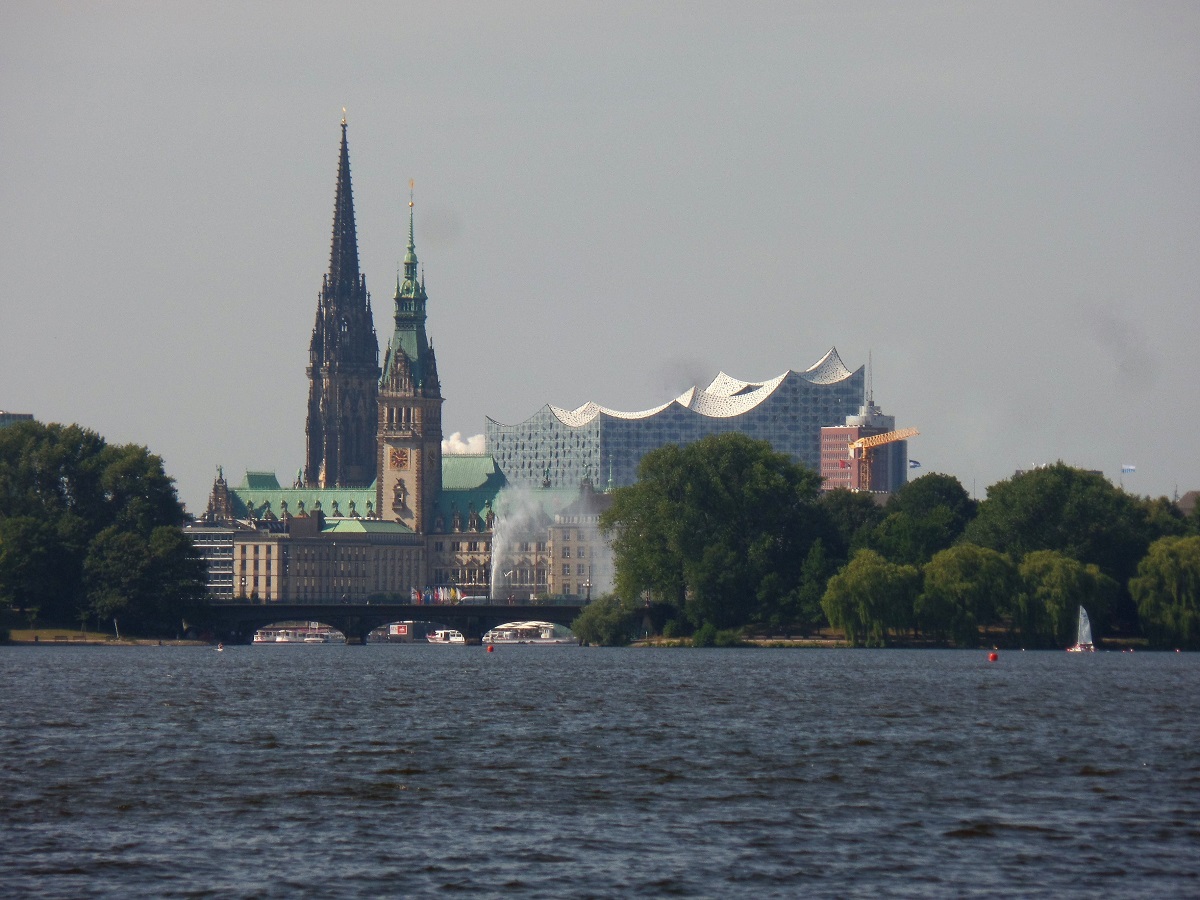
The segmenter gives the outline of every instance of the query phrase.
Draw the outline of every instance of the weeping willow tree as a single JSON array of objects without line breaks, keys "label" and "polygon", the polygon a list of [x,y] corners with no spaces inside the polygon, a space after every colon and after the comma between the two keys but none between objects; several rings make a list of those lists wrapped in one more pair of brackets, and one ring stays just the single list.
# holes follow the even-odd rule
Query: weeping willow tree
[{"label": "weeping willow tree", "polygon": [[859,550],[844,568],[830,579],[821,604],[832,627],[843,632],[848,643],[854,646],[885,647],[889,637],[912,623],[913,603],[919,579],[916,567],[891,563],[874,550]]},{"label": "weeping willow tree", "polygon": [[1200,536],[1162,538],[1152,544],[1147,554],[1139,564],[1136,576],[1130,580],[1130,591],[1137,605],[1143,631],[1154,646],[1200,649]]}]

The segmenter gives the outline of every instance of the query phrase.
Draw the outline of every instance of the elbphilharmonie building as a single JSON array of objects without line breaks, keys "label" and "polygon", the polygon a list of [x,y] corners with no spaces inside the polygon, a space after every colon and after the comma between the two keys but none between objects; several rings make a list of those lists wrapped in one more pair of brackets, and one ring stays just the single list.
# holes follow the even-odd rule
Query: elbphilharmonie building
[{"label": "elbphilharmonie building", "polygon": [[820,428],[844,424],[847,416],[857,413],[864,402],[864,367],[850,372],[833,347],[820,361],[804,371],[788,371],[765,382],[745,382],[721,373],[705,388],[693,387],[662,406],[636,413],[615,411],[590,402],[571,411],[548,405],[519,425],[507,425],[487,419],[487,449],[510,484],[530,487],[575,488],[586,478],[600,485],[624,486],[636,482],[638,464],[645,454],[666,444],[684,445],[711,434],[738,432],[767,442],[815,471],[820,471]]}]

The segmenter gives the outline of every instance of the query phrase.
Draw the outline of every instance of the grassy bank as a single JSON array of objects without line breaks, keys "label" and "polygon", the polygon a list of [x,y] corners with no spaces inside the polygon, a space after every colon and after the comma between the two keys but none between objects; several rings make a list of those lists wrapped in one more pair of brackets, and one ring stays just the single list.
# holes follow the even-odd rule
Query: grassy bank
[{"label": "grassy bank", "polygon": [[202,646],[208,643],[202,641],[135,638],[118,638],[113,634],[108,633],[49,628],[11,629],[9,635],[9,644],[60,646],[66,645],[85,646]]}]

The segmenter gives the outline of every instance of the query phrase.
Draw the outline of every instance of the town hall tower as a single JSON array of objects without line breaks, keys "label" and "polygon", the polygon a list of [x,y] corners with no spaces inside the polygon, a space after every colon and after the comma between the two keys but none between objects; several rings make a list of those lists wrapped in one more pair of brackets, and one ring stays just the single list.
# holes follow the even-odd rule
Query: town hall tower
[{"label": "town hall tower", "polygon": [[441,419],[443,401],[434,351],[425,331],[427,293],[418,268],[413,229],[413,201],[409,201],[409,232],[402,279],[398,275],[394,303],[394,331],[385,353],[378,403],[378,472],[376,506],[381,517],[404,524],[420,535],[429,532],[433,526],[434,509],[442,490]]}]

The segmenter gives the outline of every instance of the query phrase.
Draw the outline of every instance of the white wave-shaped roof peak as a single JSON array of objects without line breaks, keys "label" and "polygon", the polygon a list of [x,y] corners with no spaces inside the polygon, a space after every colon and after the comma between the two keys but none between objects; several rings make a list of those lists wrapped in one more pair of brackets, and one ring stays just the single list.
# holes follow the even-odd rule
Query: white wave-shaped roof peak
[{"label": "white wave-shaped roof peak", "polygon": [[589,401],[573,410],[547,405],[550,410],[560,422],[570,427],[579,427],[590,422],[602,413],[615,418],[632,420],[650,418],[675,403],[709,418],[728,418],[740,415],[759,405],[772,394],[792,373],[814,384],[833,384],[853,374],[844,364],[834,346],[814,365],[799,373],[789,370],[774,378],[761,382],[749,382],[738,380],[721,371],[704,390],[693,386],[673,400],[650,409],[637,412],[627,412],[610,409]]}]

